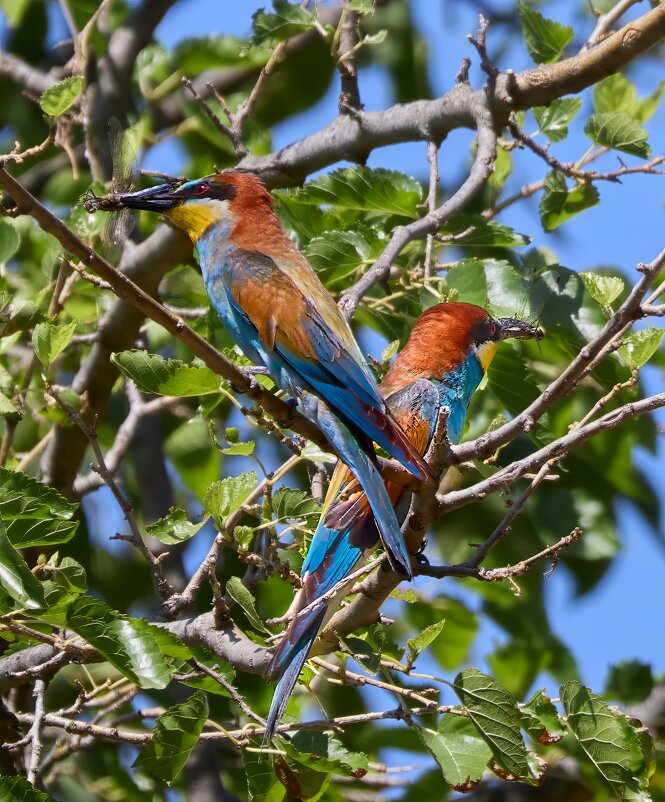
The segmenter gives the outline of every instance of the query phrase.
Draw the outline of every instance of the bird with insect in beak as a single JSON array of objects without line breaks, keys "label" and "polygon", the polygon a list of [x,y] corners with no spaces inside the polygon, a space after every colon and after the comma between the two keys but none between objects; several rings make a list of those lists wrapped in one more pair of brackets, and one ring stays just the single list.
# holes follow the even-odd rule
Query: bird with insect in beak
[{"label": "bird with insect in beak", "polygon": [[433,481],[429,467],[388,409],[348,325],[334,301],[304,257],[287,236],[274,210],[270,193],[255,175],[229,170],[184,183],[170,182],[133,193],[117,193],[85,202],[88,211],[130,208],[160,212],[170,222],[187,232],[195,245],[206,289],[212,305],[236,343],[256,365],[264,365],[281,388],[301,401],[305,414],[315,419],[334,449],[363,488],[391,563],[406,576],[412,577],[411,564],[394,511],[378,469],[373,442],[379,445],[420,480]]},{"label": "bird with insect in beak", "polygon": [[[416,322],[409,338],[382,382],[381,389],[389,409],[419,453],[425,455],[437,429],[440,415],[446,414],[446,433],[450,442],[457,443],[462,435],[470,400],[485,374],[501,341],[510,338],[541,340],[543,333],[539,328],[514,318],[494,318],[485,310],[475,305],[451,302],[435,305],[423,313]],[[274,734],[307,656],[318,634],[350,588],[343,580],[370,556],[380,541],[376,521],[363,490],[343,464],[338,463],[333,474],[319,522],[302,567],[301,588],[289,610],[290,622],[266,672],[266,678],[277,682],[267,722],[266,739]],[[400,520],[406,518],[412,495],[400,485],[386,481],[386,490]],[[316,604],[326,593],[332,596]]]}]

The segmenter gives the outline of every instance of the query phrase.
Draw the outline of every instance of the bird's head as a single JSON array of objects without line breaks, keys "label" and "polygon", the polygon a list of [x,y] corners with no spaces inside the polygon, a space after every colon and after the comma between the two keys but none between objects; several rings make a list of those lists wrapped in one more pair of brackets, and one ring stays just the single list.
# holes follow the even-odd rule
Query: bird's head
[{"label": "bird's head", "polygon": [[226,226],[230,232],[242,218],[256,215],[273,220],[274,214],[271,197],[267,189],[256,176],[238,171],[226,171],[185,182],[174,181],[130,193],[114,193],[101,199],[104,203],[98,207],[107,210],[130,208],[160,213],[176,226],[186,231],[195,244],[214,225]]},{"label": "bird's head", "polygon": [[545,335],[540,328],[516,318],[494,318],[485,309],[472,304],[449,302],[435,305],[424,312],[415,323],[409,338],[383,382],[384,393],[387,382],[389,391],[391,385],[418,378],[442,378],[459,367],[470,355],[475,354],[484,372],[486,372],[496,352],[499,342],[511,338],[540,340]]}]

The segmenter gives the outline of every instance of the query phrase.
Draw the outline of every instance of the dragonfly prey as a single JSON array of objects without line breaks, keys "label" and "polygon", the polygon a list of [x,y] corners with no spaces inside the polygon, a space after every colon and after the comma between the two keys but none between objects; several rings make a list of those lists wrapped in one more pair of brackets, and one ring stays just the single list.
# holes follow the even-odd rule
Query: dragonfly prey
[{"label": "dragonfly prey", "polygon": [[134,206],[121,202],[121,198],[129,193],[138,200],[155,192],[153,187],[133,193],[134,187],[140,175],[136,154],[136,149],[131,143],[131,129],[125,130],[116,117],[109,120],[109,143],[112,162],[112,172],[111,192],[99,196],[89,189],[82,198],[82,205],[88,213],[105,212],[114,212],[108,215],[102,234],[104,249],[109,257],[118,255],[134,227],[139,206]]}]

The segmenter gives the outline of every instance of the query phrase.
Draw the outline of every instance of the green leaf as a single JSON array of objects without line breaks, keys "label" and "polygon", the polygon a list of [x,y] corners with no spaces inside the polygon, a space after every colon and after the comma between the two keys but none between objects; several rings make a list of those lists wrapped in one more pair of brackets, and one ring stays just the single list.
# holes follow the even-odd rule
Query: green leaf
[{"label": "green leaf", "polygon": [[579,111],[581,104],[581,98],[574,98],[562,98],[554,100],[547,106],[534,107],[532,110],[541,132],[552,142],[560,142],[568,136],[568,126]]},{"label": "green leaf", "polygon": [[309,731],[298,731],[289,740],[278,738],[280,747],[301,764],[319,772],[339,774],[360,779],[367,773],[369,765],[368,758],[364,753],[348,751],[337,739],[328,733]]},{"label": "green leaf", "polygon": [[286,792],[284,787],[273,771],[271,756],[261,751],[262,742],[257,739],[253,739],[249,741],[254,751],[242,750],[243,767],[247,778],[248,802],[281,802],[284,798]]},{"label": "green leaf", "polygon": [[220,447],[220,452],[225,455],[229,456],[251,456],[255,451],[255,441],[239,441],[239,432],[237,428],[233,427],[225,430],[225,438],[229,446],[227,447]]},{"label": "green leaf", "polygon": [[468,718],[446,713],[442,718],[438,731],[420,727],[416,729],[419,738],[427,750],[434,758],[441,768],[444,780],[458,792],[467,792],[473,790],[478,783],[492,755],[492,751],[478,733],[474,725]]},{"label": "green leaf", "polygon": [[226,591],[243,610],[251,624],[259,631],[268,633],[270,632],[258,615],[255,605],[255,600],[251,592],[243,584],[239,577],[234,576],[229,579],[226,584]]},{"label": "green leaf", "polygon": [[11,220],[2,218],[0,221],[0,263],[4,264],[15,254],[19,247],[20,243],[20,236],[18,230]]},{"label": "green leaf", "polygon": [[453,685],[453,689],[469,714],[471,720],[481,736],[489,747],[497,763],[505,770],[514,776],[528,779],[531,775],[528,763],[526,750],[520,730],[518,709],[515,699],[497,681],[474,668],[470,668],[458,674]]},{"label": "green leaf", "polygon": [[665,92],[665,79],[658,84],[658,85],[652,94],[645,98],[638,100],[634,116],[642,123],[648,120],[656,111]]},{"label": "green leaf", "polygon": [[520,247],[530,243],[531,238],[516,232],[511,228],[492,220],[488,221],[480,215],[459,214],[440,228],[438,233],[442,236],[453,236],[457,237],[453,243],[457,246],[513,247]]},{"label": "green leaf", "polygon": [[553,744],[561,740],[565,734],[565,728],[554,705],[546,694],[544,690],[539,690],[534,695],[519,711],[522,726],[536,742],[545,745]]},{"label": "green leaf", "polygon": [[631,369],[639,369],[649,360],[659,347],[665,335],[665,329],[659,329],[651,327],[630,333],[622,338],[624,344],[617,350],[622,358]]},{"label": "green leaf", "polygon": [[257,474],[253,471],[233,477],[227,477],[212,484],[208,489],[203,500],[203,506],[206,513],[213,516],[219,530],[223,532],[225,519],[242,506],[249,495],[255,488],[258,482]]},{"label": "green leaf", "polygon": [[574,39],[574,28],[558,23],[545,17],[536,10],[532,8],[523,0],[519,0],[518,7],[521,19],[523,36],[529,54],[536,63],[552,63],[558,61],[566,46]]},{"label": "green leaf", "polygon": [[580,278],[588,291],[594,299],[604,307],[610,308],[612,303],[621,293],[625,285],[624,281],[620,278],[616,276],[604,275],[588,271],[579,273]]},{"label": "green leaf", "polygon": [[6,18],[7,23],[9,27],[14,29],[21,25],[24,16],[30,4],[30,0],[0,0],[0,6]]},{"label": "green leaf", "polygon": [[562,686],[560,692],[561,700],[567,715],[568,725],[583,749],[599,771],[622,799],[639,792],[641,784],[640,777],[646,770],[644,757],[638,736],[625,717],[619,713],[612,710],[602,699],[576,681],[569,681]]},{"label": "green leaf", "polygon": [[32,340],[35,353],[44,367],[48,367],[68,345],[75,331],[77,324],[76,320],[63,325],[57,325],[53,323],[47,322],[37,324],[33,331]]},{"label": "green leaf", "polygon": [[49,572],[49,577],[42,582],[47,610],[38,614],[39,619],[58,626],[65,627],[67,611],[72,601],[87,590],[87,578],[85,570],[77,561],[69,557],[65,557],[58,563],[57,554],[51,557],[45,567]]},{"label": "green leaf", "polygon": [[585,134],[597,145],[611,148],[647,159],[651,154],[651,149],[647,142],[648,134],[636,119],[626,112],[597,112],[590,116],[584,128]]},{"label": "green leaf", "polygon": [[0,392],[0,416],[15,420],[19,420],[22,416],[21,411],[14,401],[1,391]]},{"label": "green leaf", "polygon": [[419,216],[418,204],[422,201],[422,188],[419,182],[401,172],[379,168],[375,169],[367,167],[350,167],[336,170],[307,183],[301,190],[289,197],[296,202],[318,205],[322,204],[340,208],[379,212],[414,218]]},{"label": "green leaf", "polygon": [[18,776],[0,776],[0,799],[4,802],[57,802],[51,796],[33,787],[26,778]]},{"label": "green leaf", "polygon": [[648,698],[654,686],[654,681],[651,666],[636,659],[626,660],[611,666],[605,687],[605,696],[629,705],[640,703]]},{"label": "green leaf", "polygon": [[637,107],[637,93],[634,84],[622,74],[617,73],[606,78],[596,85],[593,92],[593,104],[596,112],[624,112],[635,118]]},{"label": "green leaf", "polygon": [[55,117],[60,116],[72,106],[83,88],[84,82],[83,76],[71,76],[62,80],[42,93],[40,100],[40,105],[45,114]]},{"label": "green leaf", "polygon": [[44,589],[41,584],[30,570],[22,556],[12,545],[7,535],[4,523],[0,518],[0,585],[7,594],[22,606],[29,609],[37,609],[45,607]]},{"label": "green leaf", "polygon": [[69,608],[67,615],[68,626],[84,639],[121,673],[133,682],[143,688],[163,688],[168,685],[171,672],[155,638],[144,622],[121,615],[104,602],[85,596],[74,601]]},{"label": "green leaf", "polygon": [[407,660],[407,666],[410,668],[415,662],[420,653],[430,645],[441,633],[445,625],[445,619],[442,619],[427,627],[423,630],[414,638],[407,640],[407,646],[409,653]]},{"label": "green leaf", "polygon": [[546,175],[544,188],[539,207],[539,212],[544,230],[549,232],[556,229],[564,222],[582,211],[599,203],[600,199],[599,193],[593,185],[581,184],[576,184],[574,188],[569,190],[563,175],[555,171],[551,171]]},{"label": "green leaf", "polygon": [[198,740],[208,716],[208,705],[205,693],[197,691],[185,702],[171,706],[155,720],[152,732],[152,740],[140,753],[132,765],[133,767],[146,769],[151,774],[169,785],[171,785],[181,771]]},{"label": "green leaf", "polygon": [[71,503],[54,489],[22,473],[4,468],[0,468],[0,512],[11,543],[17,548],[37,546],[50,546],[70,541],[78,526],[78,521],[72,519],[78,508],[78,504]]},{"label": "green leaf", "polygon": [[138,388],[144,392],[162,395],[189,397],[219,392],[221,379],[211,370],[204,365],[190,365],[176,359],[167,359],[158,355],[138,350],[131,350],[112,354],[111,360],[123,374],[135,382]]},{"label": "green leaf", "polygon": [[304,491],[297,489],[282,487],[275,492],[272,499],[272,509],[278,520],[292,520],[304,517],[309,518],[319,517],[321,510],[321,504],[311,497]]},{"label": "green leaf", "polygon": [[191,523],[188,519],[186,511],[172,507],[168,515],[148,525],[146,528],[147,533],[161,542],[170,545],[181,543],[193,537],[207,522],[208,516],[198,523]]},{"label": "green leaf", "polygon": [[373,262],[387,244],[375,231],[359,225],[351,231],[327,231],[320,235],[309,240],[304,250],[307,259],[317,271],[322,282],[329,288],[337,285],[358,269]]},{"label": "green leaf", "polygon": [[290,38],[311,28],[316,21],[316,14],[302,8],[297,4],[292,4],[285,0],[273,0],[273,12],[267,12],[261,9],[252,16],[252,25],[254,33],[252,40],[253,44],[260,44],[266,41],[278,42]]}]

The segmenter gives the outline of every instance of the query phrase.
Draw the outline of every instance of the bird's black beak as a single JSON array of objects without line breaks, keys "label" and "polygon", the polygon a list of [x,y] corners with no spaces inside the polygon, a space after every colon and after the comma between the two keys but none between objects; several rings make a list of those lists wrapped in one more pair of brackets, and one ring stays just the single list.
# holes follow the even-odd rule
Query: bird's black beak
[{"label": "bird's black beak", "polygon": [[533,339],[540,341],[544,336],[543,329],[516,318],[501,318],[497,320],[500,331],[500,339],[503,340],[511,338],[522,339]]},{"label": "bird's black beak", "polygon": [[105,211],[116,211],[126,208],[159,212],[164,212],[182,203],[185,198],[178,194],[177,189],[181,186],[182,181],[173,181],[129,193],[119,193],[113,192],[103,196],[86,198],[83,205],[88,212]]}]

